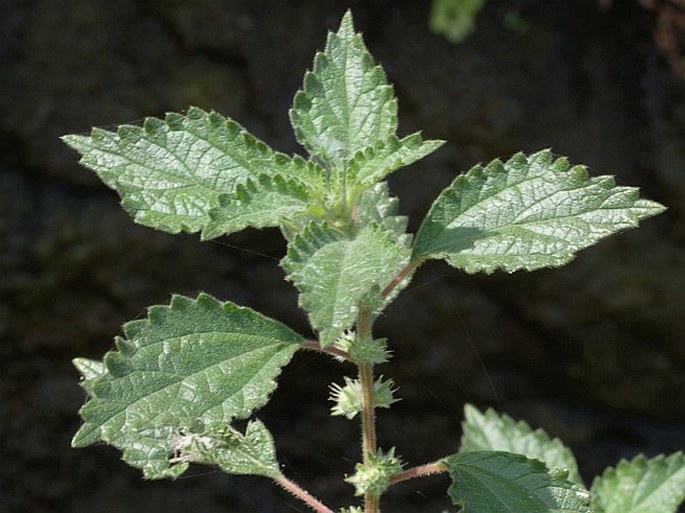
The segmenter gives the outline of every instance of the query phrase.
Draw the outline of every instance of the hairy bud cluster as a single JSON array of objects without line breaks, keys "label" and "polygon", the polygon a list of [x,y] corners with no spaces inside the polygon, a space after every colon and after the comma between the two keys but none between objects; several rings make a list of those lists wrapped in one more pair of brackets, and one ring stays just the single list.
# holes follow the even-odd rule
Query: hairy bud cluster
[{"label": "hairy bud cluster", "polygon": [[371,337],[358,337],[354,331],[346,331],[335,343],[336,347],[348,353],[351,359],[358,363],[364,363],[379,364],[387,362],[390,359],[391,353],[387,348],[387,339],[383,338],[375,339]]},{"label": "hairy bud cluster", "polygon": [[[344,387],[334,382],[330,387],[331,393],[329,399],[335,403],[331,410],[333,416],[344,416],[349,419],[353,419],[363,409],[362,392],[361,384],[358,380],[344,377],[345,383]],[[373,390],[374,408],[388,408],[400,399],[394,398],[394,392],[397,390],[392,380],[384,380],[382,375],[374,382]]]},{"label": "hairy bud cluster", "polygon": [[395,450],[393,446],[385,455],[381,449],[375,454],[370,455],[369,462],[365,464],[360,463],[355,466],[355,474],[346,478],[347,482],[354,485],[356,489],[356,495],[360,496],[368,493],[378,498],[386,491],[390,484],[391,478],[402,470],[402,464],[400,458],[395,456]]}]

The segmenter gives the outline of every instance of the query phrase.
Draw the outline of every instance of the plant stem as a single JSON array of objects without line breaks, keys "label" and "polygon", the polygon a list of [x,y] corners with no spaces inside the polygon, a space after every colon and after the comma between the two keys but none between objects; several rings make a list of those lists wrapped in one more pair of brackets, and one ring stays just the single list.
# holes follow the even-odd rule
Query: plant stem
[{"label": "plant stem", "polygon": [[[374,383],[373,364],[366,362],[358,364],[359,377],[362,393],[362,403],[361,422],[363,463],[367,465],[370,463],[371,456],[376,454],[377,450],[377,444],[375,418],[374,391]],[[357,321],[357,337],[371,337],[371,312],[367,309],[360,309]],[[378,513],[378,498],[367,492],[364,497],[365,513]]]},{"label": "plant stem", "polygon": [[334,357],[343,359],[349,361],[351,356],[345,351],[338,349],[334,347],[327,347],[323,348],[318,341],[313,340],[309,340],[302,344],[303,348],[332,355]]},{"label": "plant stem", "polygon": [[359,364],[359,376],[362,392],[362,404],[363,408],[361,417],[362,425],[362,442],[363,460],[365,464],[369,464],[370,455],[375,455],[377,451],[376,429],[375,422],[375,413],[373,393],[373,368],[371,364],[367,363]]},{"label": "plant stem", "polygon": [[444,473],[446,470],[441,464],[436,462],[422,465],[408,469],[393,476],[390,481],[390,486],[410,479],[436,474]]},{"label": "plant stem", "polygon": [[410,263],[406,266],[402,270],[384,290],[382,291],[381,296],[385,298],[412,272],[425,261],[422,259],[418,260]]},{"label": "plant stem", "polygon": [[318,513],[336,513],[326,506],[319,500],[308,492],[292,481],[283,476],[273,479],[279,486],[303,502],[313,510]]}]

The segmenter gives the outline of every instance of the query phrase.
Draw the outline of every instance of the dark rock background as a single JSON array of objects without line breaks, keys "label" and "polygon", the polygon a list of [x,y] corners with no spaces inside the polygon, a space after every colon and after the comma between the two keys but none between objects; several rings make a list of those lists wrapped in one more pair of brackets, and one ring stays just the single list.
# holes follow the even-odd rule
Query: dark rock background
[{"label": "dark rock background", "polygon": [[[378,334],[390,337],[396,357],[382,372],[400,386],[403,402],[378,416],[381,444],[395,445],[406,461],[418,465],[457,448],[463,402],[494,406],[563,438],[574,448],[588,482],[606,466],[642,451],[650,455],[685,449],[685,267],[685,87],[656,49],[652,36],[654,16],[631,0],[601,10],[595,0],[491,0],[478,19],[478,31],[464,44],[454,45],[427,30],[429,3],[416,1],[234,0],[63,0],[2,0],[0,7],[0,353],[0,512],[256,512],[306,511],[304,507],[260,478],[228,477],[202,467],[176,482],[145,482],[107,446],[72,451],[68,443],[79,423],[76,413],[84,398],[69,360],[77,356],[101,357],[124,321],[144,316],[146,305],[167,302],[172,292],[194,295],[200,290],[250,306],[306,332],[306,318],[297,310],[295,294],[276,265],[284,249],[277,231],[247,232],[213,243],[200,243],[196,236],[171,236],[134,225],[118,205],[117,197],[77,163],[78,157],[57,140],[61,134],[86,132],[93,125],[105,127],[195,105],[228,114],[280,151],[298,152],[286,114],[304,71],[348,6],[369,47],[397,88],[402,134],[422,128],[427,137],[448,139],[449,144],[431,157],[394,175],[390,182],[414,228],[442,186],[476,162],[547,147],[599,173],[615,174],[620,183],[641,186],[646,195],[669,206],[667,213],[585,252],[564,269],[510,275],[466,276],[440,263],[427,265],[377,325]],[[286,369],[274,399],[259,415],[274,432],[287,473],[337,508],[350,502],[351,489],[340,478],[351,471],[358,454],[357,425],[328,415],[327,385],[352,369],[310,353],[302,353]],[[444,479],[431,478],[398,486],[387,495],[384,512],[439,512],[446,508]],[[513,7],[529,27],[523,34],[508,30],[502,20]]]}]

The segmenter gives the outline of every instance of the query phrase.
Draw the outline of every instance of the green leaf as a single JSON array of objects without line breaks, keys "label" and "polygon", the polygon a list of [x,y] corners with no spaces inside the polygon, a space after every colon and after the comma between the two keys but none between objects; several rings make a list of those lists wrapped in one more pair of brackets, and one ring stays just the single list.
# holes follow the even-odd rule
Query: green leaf
[{"label": "green leaf", "polygon": [[675,513],[685,499],[685,456],[679,452],[666,457],[661,455],[649,460],[641,455],[630,461],[623,460],[614,468],[608,468],[601,477],[596,478],[592,486],[594,513]]},{"label": "green leaf", "polygon": [[458,177],[434,202],[416,237],[412,261],[444,258],[448,263],[469,273],[482,272],[490,273],[496,269],[512,272],[521,269],[529,270],[563,265],[574,258],[575,253],[618,231],[637,226],[639,220],[658,214],[665,209],[661,204],[639,198],[637,188],[616,186],[613,179],[607,176],[588,178],[586,169],[582,166],[570,167],[565,158],[554,160],[550,151],[546,150],[527,157],[519,153],[505,163],[496,160],[484,167],[476,166],[467,173]]},{"label": "green leaf", "polygon": [[225,234],[239,231],[248,227],[261,228],[278,226],[284,218],[288,218],[306,212],[310,201],[309,191],[300,183],[293,180],[287,180],[278,175],[274,176],[260,175],[256,182],[249,179],[245,185],[238,185],[233,195],[220,195],[218,199],[219,206],[210,211],[211,220],[202,233],[203,239],[211,239]]},{"label": "green leaf", "polygon": [[375,64],[360,35],[354,31],[352,16],[349,10],[343,18],[338,33],[329,33],[324,52],[315,56],[313,70],[305,74],[303,87],[295,96],[290,117],[297,139],[310,153],[331,167],[336,163],[352,159],[357,152],[383,141],[394,135],[397,129],[397,107],[392,87],[388,84],[383,69]]},{"label": "green leaf", "polygon": [[244,434],[230,427],[200,434],[184,432],[180,434],[175,457],[176,463],[195,462],[218,466],[226,473],[246,475],[260,475],[273,478],[278,477],[280,473],[273,438],[264,425],[259,421],[252,421],[248,423]]},{"label": "green leaf", "polygon": [[380,182],[373,187],[365,190],[360,195],[356,204],[354,216],[358,223],[363,226],[371,224],[376,225],[387,231],[393,235],[409,248],[411,241],[411,234],[406,233],[408,218],[405,216],[398,215],[398,199],[390,195],[390,193],[387,182]]},{"label": "green leaf", "polygon": [[85,358],[75,358],[72,363],[81,374],[83,378],[80,385],[88,394],[92,394],[92,390],[95,385],[104,374],[106,374],[106,369],[103,362]]},{"label": "green leaf", "polygon": [[106,370],[104,364],[100,361],[84,358],[75,358],[72,362],[73,364],[82,375],[85,381],[91,381],[105,374]]},{"label": "green leaf", "polygon": [[465,407],[465,421],[462,425],[462,435],[460,451],[478,451],[482,450],[505,451],[523,455],[531,459],[541,460],[550,469],[557,469],[567,472],[569,481],[582,485],[583,481],[578,471],[577,463],[570,449],[563,444],[558,438],[552,439],[541,429],[534,430],[524,422],[517,422],[505,415],[498,415],[493,409],[488,409],[484,414],[468,403]]},{"label": "green leaf", "polygon": [[391,234],[373,225],[365,226],[353,239],[342,232],[323,225],[311,224],[304,232],[296,236],[281,264],[290,279],[300,291],[300,305],[309,315],[312,327],[319,332],[321,346],[329,346],[346,330],[354,325],[359,309],[359,304],[370,295],[380,296],[381,289],[389,284],[407,262],[409,250],[404,245],[395,241]]},{"label": "green leaf", "polygon": [[245,418],[267,402],[276,385],[275,379],[304,339],[285,326],[246,308],[239,307],[229,302],[223,303],[202,293],[196,300],[174,295],[169,306],[154,306],[149,309],[147,319],[127,323],[124,327],[125,338],[116,339],[117,350],[106,353],[104,360],[105,371],[87,390],[91,398],[82,408],[80,413],[85,422],[71,441],[74,447],[82,447],[101,440],[123,450],[125,461],[142,468],[146,476],[151,478],[174,477],[185,469],[171,464],[168,457],[179,447],[179,437],[186,432],[200,434],[224,428],[235,419]]},{"label": "green leaf", "polygon": [[285,178],[295,178],[314,187],[320,187],[324,176],[322,170],[313,164],[307,164],[300,158],[291,158],[273,151],[265,144],[255,138],[239,125],[215,112],[209,113],[192,106],[185,115],[170,113],[163,119],[147,118],[142,127],[123,125],[114,132],[94,128],[90,136],[68,135],[62,138],[67,144],[82,154],[81,163],[96,172],[106,185],[118,192],[122,199],[122,205],[138,223],[172,233],[200,231],[208,224],[210,210],[219,206],[219,194],[232,194],[238,185],[264,174],[271,176],[281,175]]},{"label": "green leaf", "polygon": [[415,133],[401,139],[394,135],[382,142],[358,152],[350,162],[351,180],[361,184],[371,185],[375,184],[399,168],[412,164],[433,152],[443,145],[445,141],[437,140],[423,141],[420,133]]},{"label": "green leaf", "polygon": [[454,504],[463,508],[463,513],[546,513],[562,511],[581,513],[591,513],[590,504],[590,493],[583,488],[564,479],[553,472],[549,472],[541,461],[528,459],[521,455],[504,452],[482,451],[456,453],[444,459],[443,464],[448,471],[453,482],[448,490],[448,494]]}]

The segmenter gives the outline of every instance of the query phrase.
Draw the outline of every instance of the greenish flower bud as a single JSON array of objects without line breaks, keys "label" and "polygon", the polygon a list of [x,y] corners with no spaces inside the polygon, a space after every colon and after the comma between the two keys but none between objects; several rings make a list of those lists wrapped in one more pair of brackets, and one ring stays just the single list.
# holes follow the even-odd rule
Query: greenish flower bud
[{"label": "greenish flower bud", "polygon": [[358,363],[364,363],[379,364],[387,362],[390,359],[391,353],[387,348],[387,339],[383,338],[375,339],[371,337],[359,337],[352,331],[347,331],[334,343],[337,348],[347,352],[354,361]]},{"label": "greenish flower bud", "polygon": [[354,485],[356,489],[355,495],[360,496],[370,494],[377,498],[381,496],[389,487],[391,478],[402,470],[402,464],[400,458],[395,456],[395,449],[391,448],[386,455],[380,448],[376,454],[371,455],[367,464],[360,463],[355,466],[356,474],[346,478],[347,482]]},{"label": "greenish flower bud", "polygon": [[[345,386],[335,383],[330,386],[331,392],[329,399],[336,403],[331,410],[332,416],[344,416],[349,419],[353,419],[363,408],[361,383],[358,380],[345,377]],[[374,399],[374,408],[388,408],[400,399],[394,398],[394,392],[397,390],[392,380],[383,380],[383,376],[380,376],[374,383],[373,395]]]}]

